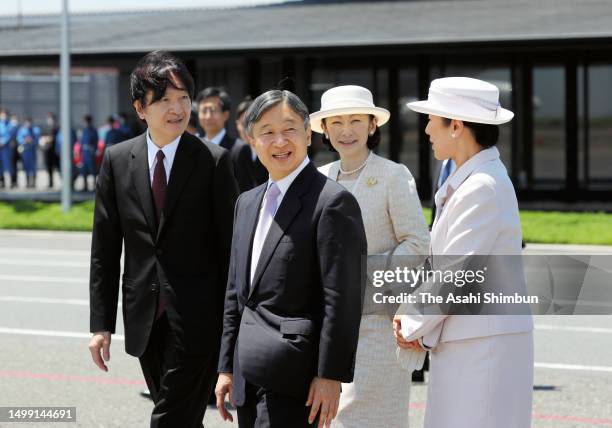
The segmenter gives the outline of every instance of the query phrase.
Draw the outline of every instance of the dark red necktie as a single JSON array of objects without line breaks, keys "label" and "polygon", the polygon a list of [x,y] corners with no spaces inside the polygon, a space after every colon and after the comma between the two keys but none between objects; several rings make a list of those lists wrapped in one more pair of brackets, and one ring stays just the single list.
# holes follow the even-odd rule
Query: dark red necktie
[{"label": "dark red necktie", "polygon": [[156,163],[153,176],[152,189],[155,206],[157,217],[157,222],[158,228],[160,222],[164,204],[167,185],[166,173],[163,162],[165,156],[162,150],[159,150],[156,155]]},{"label": "dark red necktie", "polygon": [[[157,217],[157,223],[159,229],[165,198],[167,185],[166,174],[163,162],[165,156],[162,150],[159,150],[156,155],[156,163],[153,176],[152,190]],[[156,320],[164,313],[166,306],[166,299],[161,289],[163,287],[159,284],[160,289],[156,314]]]}]

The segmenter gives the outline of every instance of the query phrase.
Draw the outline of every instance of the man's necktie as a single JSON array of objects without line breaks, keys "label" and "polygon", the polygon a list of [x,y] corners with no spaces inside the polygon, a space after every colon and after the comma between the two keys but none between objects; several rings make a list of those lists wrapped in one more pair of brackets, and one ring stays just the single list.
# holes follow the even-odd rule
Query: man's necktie
[{"label": "man's necktie", "polygon": [[268,189],[265,196],[265,203],[264,208],[260,216],[257,226],[253,243],[250,272],[251,283],[253,280],[256,269],[265,240],[277,209],[277,202],[280,191],[276,183],[272,183]]},{"label": "man's necktie", "polygon": [[[157,217],[157,222],[158,228],[160,223],[164,205],[167,185],[166,173],[163,162],[165,156],[162,150],[159,150],[156,155],[156,164],[154,170],[152,188],[153,195]],[[160,290],[156,315],[157,320],[165,311],[167,302],[164,294],[161,289],[163,287],[159,283]]]},{"label": "man's necktie", "polygon": [[152,188],[157,218],[157,225],[159,226],[164,205],[167,183],[166,174],[163,162],[165,156],[162,150],[159,150],[156,155],[156,163],[153,176]]}]

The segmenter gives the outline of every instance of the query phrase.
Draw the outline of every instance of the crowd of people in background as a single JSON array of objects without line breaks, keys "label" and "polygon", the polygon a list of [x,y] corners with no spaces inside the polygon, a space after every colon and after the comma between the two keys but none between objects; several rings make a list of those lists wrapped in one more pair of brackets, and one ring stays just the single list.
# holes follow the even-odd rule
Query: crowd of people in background
[{"label": "crowd of people in background", "polygon": [[[15,114],[10,114],[9,110],[0,107],[0,189],[18,187],[18,172],[22,169],[26,178],[25,188],[37,188],[38,157],[42,156],[42,164],[48,176],[48,189],[54,188],[54,175],[56,171],[61,175],[61,155],[63,138],[59,124],[54,113],[48,112],[45,123],[40,126],[34,123],[31,117],[20,118]],[[81,128],[71,130],[72,156],[73,167],[71,180],[74,188],[74,182],[78,176],[82,176],[84,180],[83,190],[93,190],[93,185],[89,185],[88,177],[93,176],[95,181],[105,148],[134,137],[134,133],[128,124],[128,116],[124,113],[109,116],[104,126],[97,128],[93,125],[94,121],[91,115],[85,115]]]},{"label": "crowd of people in background", "polygon": [[[18,187],[18,171],[23,170],[26,177],[26,188],[36,188],[38,164],[38,156],[42,157],[42,165],[48,176],[47,188],[54,189],[54,173],[62,174],[61,167],[62,134],[55,113],[47,113],[46,124],[36,125],[30,117],[21,118],[0,107],[0,189]],[[245,97],[237,106],[235,125],[239,135],[235,137],[228,132],[228,121],[231,115],[232,104],[230,96],[223,87],[208,87],[200,92],[194,99],[188,131],[203,140],[217,144],[229,151],[233,163],[235,176],[242,192],[262,183],[267,179],[267,172],[250,146],[244,132],[244,114],[252,101],[250,96]],[[106,123],[97,129],[94,125],[94,118],[88,114],[84,116],[81,126],[71,129],[72,151],[72,187],[79,176],[83,177],[83,191],[93,191],[98,171],[106,148],[134,137],[137,133],[129,124],[128,114],[120,113],[108,117]]]}]

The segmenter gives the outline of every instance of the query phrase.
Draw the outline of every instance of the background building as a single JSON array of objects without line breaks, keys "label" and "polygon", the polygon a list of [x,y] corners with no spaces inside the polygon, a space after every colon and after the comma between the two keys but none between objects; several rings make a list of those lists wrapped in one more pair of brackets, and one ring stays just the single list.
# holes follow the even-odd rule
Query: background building
[{"label": "background building", "polygon": [[[503,127],[499,149],[521,200],[552,200],[569,202],[583,200],[609,201],[612,190],[612,2],[606,0],[492,0],[374,1],[363,2],[314,0],[275,6],[217,10],[186,10],[72,15],[71,32],[75,84],[83,85],[75,110],[89,108],[99,126],[109,111],[131,111],[127,94],[129,73],[139,56],[153,49],[167,49],[181,56],[192,70],[198,89],[211,85],[225,85],[237,103],[246,93],[254,96],[274,86],[295,90],[313,111],[318,109],[321,92],[338,84],[361,84],[371,89],[378,104],[391,109],[391,122],[383,128],[383,143],[378,152],[408,166],[416,178],[422,198],[430,198],[431,152],[427,136],[423,133],[425,117],[406,111],[405,102],[426,96],[431,78],[462,74],[491,81],[501,89],[502,103],[514,111],[517,119]],[[15,104],[23,106],[39,99],[39,87],[31,77],[43,75],[56,80],[59,49],[59,18],[55,16],[24,16],[17,26],[15,18],[0,18],[0,105],[16,110]],[[16,90],[16,75],[31,81],[29,91]],[[315,162],[325,162],[331,157],[323,148],[315,153]],[[51,95],[46,95],[45,112],[53,103]],[[43,109],[33,105],[34,117]]]}]

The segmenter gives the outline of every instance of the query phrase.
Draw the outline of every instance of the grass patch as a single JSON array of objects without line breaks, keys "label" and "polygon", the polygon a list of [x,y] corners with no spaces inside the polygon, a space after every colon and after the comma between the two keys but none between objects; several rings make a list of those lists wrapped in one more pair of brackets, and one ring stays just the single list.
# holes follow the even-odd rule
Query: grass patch
[{"label": "grass patch", "polygon": [[[521,211],[520,216],[524,242],[531,243],[570,244],[595,245],[612,245],[612,214],[601,212],[566,212],[544,211]],[[431,209],[424,209],[425,220],[429,222],[431,215]]]},{"label": "grass patch", "polygon": [[[530,243],[581,244],[602,245],[612,245],[612,214],[600,213],[550,212],[534,211],[520,211],[524,241]],[[0,229],[36,229],[78,231],[91,231],[94,203],[91,201],[75,204],[69,213],[63,213],[60,204],[28,201],[22,201],[11,203],[0,202]],[[431,210],[425,207],[424,214],[427,223],[431,217]]]},{"label": "grass patch", "polygon": [[94,202],[90,201],[74,204],[69,213],[63,213],[60,203],[48,203],[33,201],[19,201],[10,203],[0,202],[0,228],[5,229],[59,230],[70,231],[90,231],[92,227],[93,217]]},{"label": "grass patch", "polygon": [[526,242],[539,243],[574,244],[608,245],[612,245],[612,214],[607,214],[602,212],[592,213],[560,212],[522,211],[520,214],[523,232],[523,237]]}]

